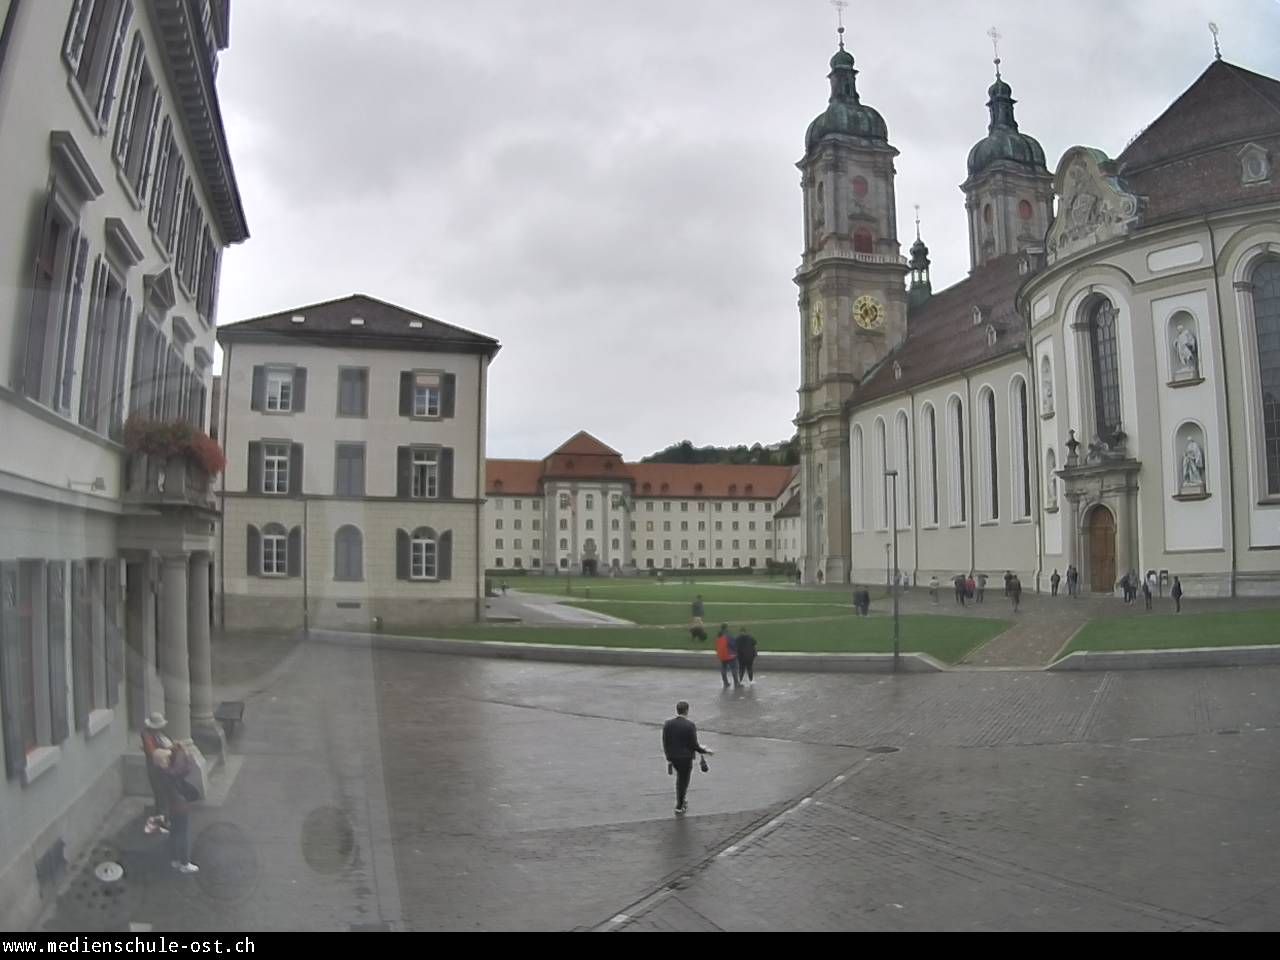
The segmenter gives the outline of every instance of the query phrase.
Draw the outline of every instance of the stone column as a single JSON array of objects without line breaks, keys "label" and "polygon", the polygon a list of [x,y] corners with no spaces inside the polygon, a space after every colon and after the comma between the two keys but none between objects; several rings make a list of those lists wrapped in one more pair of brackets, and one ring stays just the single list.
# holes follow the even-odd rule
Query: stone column
[{"label": "stone column", "polygon": [[191,727],[193,738],[206,753],[220,752],[222,743],[213,714],[213,701],[209,609],[209,594],[210,558],[207,553],[192,554],[190,563],[188,617],[188,642],[190,666]]},{"label": "stone column", "polygon": [[188,647],[188,603],[189,593],[188,574],[189,560],[186,553],[164,556],[162,566],[160,643],[162,651],[162,676],[165,698],[165,715],[168,721],[166,733],[175,740],[188,742],[191,738],[191,686]]}]

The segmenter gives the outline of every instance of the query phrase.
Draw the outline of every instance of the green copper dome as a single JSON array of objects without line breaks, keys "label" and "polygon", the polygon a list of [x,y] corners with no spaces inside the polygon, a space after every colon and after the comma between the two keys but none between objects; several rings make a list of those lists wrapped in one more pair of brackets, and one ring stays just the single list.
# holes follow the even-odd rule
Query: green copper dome
[{"label": "green copper dome", "polygon": [[842,45],[830,61],[831,71],[828,76],[832,88],[828,108],[811,123],[806,134],[806,150],[811,150],[827,135],[841,135],[887,143],[887,127],[881,115],[874,109],[861,103],[856,87],[856,71],[853,57]]},{"label": "green copper dome", "polygon": [[989,98],[987,105],[990,113],[989,131],[987,137],[975,144],[968,155],[968,171],[970,176],[978,175],[995,163],[1005,161],[1044,170],[1046,162],[1043,147],[1033,138],[1020,132],[1014,116],[1014,101],[1010,86],[997,74],[996,80],[988,90]]}]

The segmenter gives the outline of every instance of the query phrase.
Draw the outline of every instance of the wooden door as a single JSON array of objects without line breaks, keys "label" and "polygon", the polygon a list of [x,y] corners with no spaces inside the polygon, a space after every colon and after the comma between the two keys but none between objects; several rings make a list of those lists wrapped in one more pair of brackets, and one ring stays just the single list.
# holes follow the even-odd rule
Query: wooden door
[{"label": "wooden door", "polygon": [[1115,525],[1113,516],[1107,508],[1098,505],[1090,514],[1088,524],[1089,535],[1090,585],[1093,592],[1112,593],[1116,584]]}]

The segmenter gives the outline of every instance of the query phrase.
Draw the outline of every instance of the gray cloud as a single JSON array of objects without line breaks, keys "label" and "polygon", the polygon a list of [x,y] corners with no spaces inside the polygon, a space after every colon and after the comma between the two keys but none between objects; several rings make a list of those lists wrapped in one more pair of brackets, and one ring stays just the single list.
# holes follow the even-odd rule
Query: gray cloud
[{"label": "gray cloud", "polygon": [[[790,436],[799,364],[794,270],[802,248],[798,161],[807,124],[826,106],[826,62],[834,49],[831,9],[823,2],[651,0],[644,4],[443,0],[241,0],[233,6],[232,45],[219,72],[224,111],[253,239],[226,256],[219,311],[225,322],[361,290],[498,338],[505,344],[490,377],[490,455],[538,457],[582,427],[634,458],[686,437],[697,443],[769,442]],[[885,116],[898,157],[899,234],[907,242],[918,202],[933,255],[935,289],[964,277],[969,263],[960,189],[968,148],[986,132],[985,92],[992,73],[986,29],[1000,24],[1005,77],[1014,87],[1020,126],[1042,141],[1052,166],[1067,147],[1082,142],[1115,154],[1196,78],[1213,54],[1206,21],[1220,22],[1227,58],[1260,72],[1280,75],[1280,6],[1254,0],[1086,1],[1069,6],[912,0],[851,6],[847,42],[858,61],[860,93]]]}]

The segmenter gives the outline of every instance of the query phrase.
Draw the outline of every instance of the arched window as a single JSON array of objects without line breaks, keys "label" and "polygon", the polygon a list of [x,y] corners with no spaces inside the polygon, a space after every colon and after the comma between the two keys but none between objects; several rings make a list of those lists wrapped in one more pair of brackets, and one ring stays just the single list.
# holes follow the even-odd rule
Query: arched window
[{"label": "arched window", "polygon": [[1106,298],[1100,298],[1090,307],[1088,324],[1093,378],[1094,406],[1096,434],[1102,439],[1109,442],[1121,431],[1121,405],[1117,337],[1117,314],[1114,305]]},{"label": "arched window", "polygon": [[895,459],[898,472],[899,508],[898,520],[901,526],[910,528],[912,512],[910,476],[911,478],[911,459],[908,417],[905,411],[899,411],[896,423],[896,444]]},{"label": "arched window", "polygon": [[865,515],[864,506],[865,502],[864,481],[865,474],[863,432],[860,425],[855,425],[852,432],[851,445],[851,491],[852,527],[855,532],[865,530]]},{"label": "arched window", "polygon": [[1261,418],[1267,493],[1271,495],[1280,494],[1280,261],[1266,260],[1255,269],[1252,276],[1252,292],[1256,330],[1257,355],[1261,396]]},{"label": "arched window", "polygon": [[858,253],[864,253],[869,254],[873,252],[874,248],[874,240],[871,231],[865,228],[860,228],[854,232],[853,241],[854,251]]},{"label": "arched window", "polygon": [[937,438],[936,411],[932,405],[926,405],[924,413],[925,441],[924,453],[926,460],[924,467],[927,485],[925,507],[927,523],[938,524]]},{"label": "arched window", "polygon": [[889,525],[887,495],[884,473],[888,465],[886,427],[883,418],[876,418],[874,430],[874,453],[875,461],[873,465],[873,489],[875,490],[876,520],[877,529],[887,529]]},{"label": "arched window", "polygon": [[359,581],[363,579],[362,544],[362,536],[360,530],[352,525],[344,525],[335,532],[334,559],[334,579],[338,581]]},{"label": "arched window", "polygon": [[1013,510],[1016,517],[1025,518],[1031,515],[1030,473],[1029,466],[1028,407],[1027,384],[1022,377],[1018,376],[1013,379],[1011,386],[1010,408],[1013,415],[1013,434],[1011,438]]},{"label": "arched window", "polygon": [[286,529],[278,523],[268,523],[262,528],[261,541],[261,572],[265,575],[288,575],[288,552],[287,547],[288,535]]},{"label": "arched window", "polygon": [[980,392],[978,400],[980,415],[979,425],[981,441],[979,461],[981,472],[981,495],[982,519],[990,521],[998,520],[1000,516],[999,487],[999,480],[996,408],[993,390],[987,387]]},{"label": "arched window", "polygon": [[949,403],[948,418],[950,422],[949,434],[950,440],[950,461],[949,465],[950,483],[950,519],[953,524],[961,524],[967,521],[967,488],[965,462],[966,449],[963,401],[958,397],[952,397]]},{"label": "arched window", "polygon": [[438,539],[435,531],[429,527],[419,527],[410,534],[409,579],[434,579],[438,574]]}]

